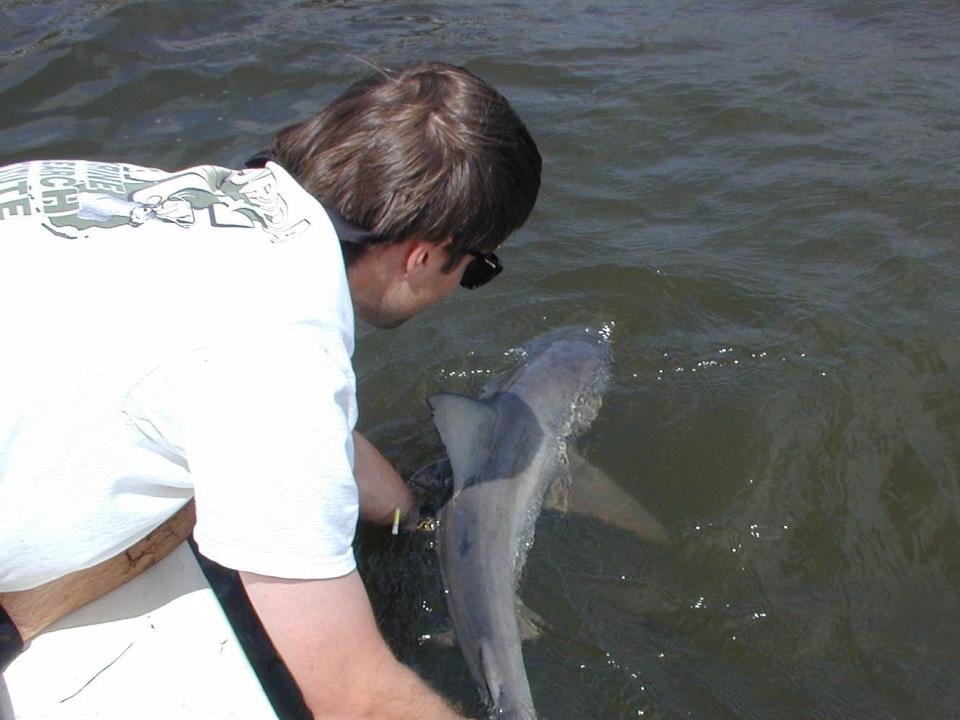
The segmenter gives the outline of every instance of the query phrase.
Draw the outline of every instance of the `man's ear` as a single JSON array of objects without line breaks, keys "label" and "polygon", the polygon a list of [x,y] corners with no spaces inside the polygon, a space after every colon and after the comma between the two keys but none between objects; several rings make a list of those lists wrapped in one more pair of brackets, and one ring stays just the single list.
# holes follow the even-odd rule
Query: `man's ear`
[{"label": "man's ear", "polygon": [[407,273],[420,269],[431,267],[438,263],[442,266],[446,260],[446,254],[443,248],[449,241],[440,244],[418,239],[412,239],[407,241],[404,258],[405,269]]}]

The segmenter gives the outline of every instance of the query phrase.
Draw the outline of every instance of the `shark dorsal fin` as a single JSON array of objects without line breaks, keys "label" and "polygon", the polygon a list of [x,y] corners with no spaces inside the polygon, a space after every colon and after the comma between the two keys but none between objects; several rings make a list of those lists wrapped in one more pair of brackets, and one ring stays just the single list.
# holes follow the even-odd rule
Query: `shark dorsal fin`
[{"label": "shark dorsal fin", "polygon": [[495,409],[489,403],[453,393],[438,393],[429,397],[428,402],[433,411],[434,420],[450,460],[454,476],[454,492],[461,490],[471,477],[475,476],[482,465],[487,459],[493,437],[497,414]]}]

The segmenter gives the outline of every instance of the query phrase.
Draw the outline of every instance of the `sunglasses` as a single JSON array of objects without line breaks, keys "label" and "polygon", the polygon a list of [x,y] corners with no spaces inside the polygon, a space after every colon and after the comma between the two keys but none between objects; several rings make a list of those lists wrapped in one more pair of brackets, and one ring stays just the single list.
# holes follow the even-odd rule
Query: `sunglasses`
[{"label": "sunglasses", "polygon": [[484,285],[496,277],[503,269],[497,256],[493,253],[483,253],[472,250],[468,253],[474,257],[465,268],[459,285],[467,289],[475,289]]}]

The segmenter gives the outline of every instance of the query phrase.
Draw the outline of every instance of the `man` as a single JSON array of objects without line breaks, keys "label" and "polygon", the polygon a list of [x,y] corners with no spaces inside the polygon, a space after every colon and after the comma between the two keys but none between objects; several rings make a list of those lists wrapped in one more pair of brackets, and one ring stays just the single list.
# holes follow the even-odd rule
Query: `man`
[{"label": "man", "polygon": [[541,160],[535,144],[504,98],[468,71],[439,63],[376,73],[351,87],[313,119],[280,132],[268,153],[241,172],[206,165],[172,173],[121,164],[47,161],[0,168],[0,377],[0,592],[30,588],[111,557],[146,535],[194,496],[197,519],[195,537],[203,554],[238,571],[257,612],[316,717],[447,718],[455,715],[422,681],[394,659],[378,632],[351,550],[356,520],[389,522],[395,508],[409,514],[412,500],[401,478],[373,446],[354,431],[356,408],[352,355],[355,316],[380,328],[395,327],[463,286],[476,288],[500,272],[494,250],[527,219],[539,189]]}]

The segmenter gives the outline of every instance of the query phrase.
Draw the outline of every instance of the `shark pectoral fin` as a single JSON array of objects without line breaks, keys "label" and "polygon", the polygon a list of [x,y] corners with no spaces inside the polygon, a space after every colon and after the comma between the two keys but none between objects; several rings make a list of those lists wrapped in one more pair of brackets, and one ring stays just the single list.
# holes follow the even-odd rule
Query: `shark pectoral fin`
[{"label": "shark pectoral fin", "polygon": [[546,627],[546,622],[536,613],[526,606],[518,596],[515,601],[515,607],[518,626],[521,640],[530,640],[539,638],[543,632],[541,628]]},{"label": "shark pectoral fin", "polygon": [[593,517],[605,523],[631,533],[646,541],[661,544],[669,542],[669,532],[641,504],[601,470],[574,452],[568,450],[569,468],[572,479],[570,483],[556,482],[550,493],[559,497],[553,501],[559,503],[562,511]]},{"label": "shark pectoral fin", "polygon": [[450,460],[454,476],[454,491],[458,491],[469,478],[473,476],[488,456],[497,416],[496,410],[488,403],[461,395],[452,393],[440,393],[429,396],[428,402],[433,411],[434,420]]}]

